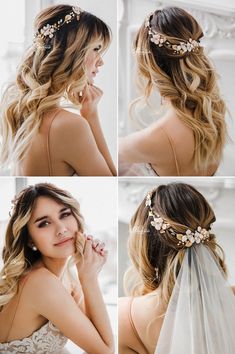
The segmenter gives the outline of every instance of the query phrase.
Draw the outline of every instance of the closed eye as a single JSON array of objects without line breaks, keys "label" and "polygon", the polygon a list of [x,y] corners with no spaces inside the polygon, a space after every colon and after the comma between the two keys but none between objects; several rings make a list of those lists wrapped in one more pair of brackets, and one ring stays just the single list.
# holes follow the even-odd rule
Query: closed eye
[{"label": "closed eye", "polygon": [[102,46],[100,45],[98,45],[98,46],[94,48],[94,52],[95,51],[99,52],[101,50]]}]

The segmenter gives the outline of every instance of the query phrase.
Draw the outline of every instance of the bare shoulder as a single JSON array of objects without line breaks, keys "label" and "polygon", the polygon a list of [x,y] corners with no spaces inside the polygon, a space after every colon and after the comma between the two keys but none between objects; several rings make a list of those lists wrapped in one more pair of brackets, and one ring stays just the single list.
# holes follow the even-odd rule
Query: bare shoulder
[{"label": "bare shoulder", "polygon": [[128,297],[122,297],[118,299],[118,324],[119,330],[118,328],[119,340],[119,351],[124,353],[125,352],[134,345],[135,345],[135,338],[133,334],[129,317],[129,313],[130,309],[129,310],[130,302],[130,298]]},{"label": "bare shoulder", "polygon": [[157,122],[152,124],[146,129],[146,133],[145,140],[147,144],[149,153],[151,160],[150,162],[154,163],[155,162],[162,163],[162,158],[165,162],[166,157],[171,154],[171,150],[170,148],[168,139],[161,123]]},{"label": "bare shoulder", "polygon": [[121,335],[126,335],[124,334],[128,331],[130,335],[130,321],[129,317],[130,309],[130,297],[120,297],[118,300],[118,315],[119,331]]},{"label": "bare shoulder", "polygon": [[118,302],[118,307],[119,315],[124,316],[128,313],[127,312],[130,302],[130,297],[119,297]]},{"label": "bare shoulder", "polygon": [[[78,114],[74,113],[64,110],[60,110],[60,111],[53,122],[51,133],[52,143],[54,154],[56,156],[58,156],[67,162],[71,164],[69,157],[74,157],[75,155],[75,160],[81,164],[79,160],[78,151],[82,152],[88,146],[92,146],[92,142],[94,139],[89,123],[82,117]],[[73,160],[72,166],[74,166],[74,162]],[[66,145],[66,149],[64,148]]]},{"label": "bare shoulder", "polygon": [[163,316],[165,312],[165,308],[163,306],[158,294],[151,293],[146,295],[134,298],[134,300],[132,306],[132,315],[133,319],[141,333],[143,333],[145,327],[154,319],[156,326],[161,325],[163,320]]},{"label": "bare shoulder", "polygon": [[84,129],[85,130],[90,127],[89,126],[88,122],[82,117],[78,114],[62,109],[63,110],[60,110],[56,117],[56,118],[53,123],[53,130],[58,131],[56,132],[68,135],[67,134],[69,135],[74,132],[74,128],[76,130],[76,134],[79,132],[84,133]]},{"label": "bare shoulder", "polygon": [[54,296],[56,290],[58,292],[65,290],[62,284],[58,278],[52,273],[48,270],[44,268],[38,268],[40,269],[33,270],[27,275],[27,279],[24,288],[28,295],[32,296],[35,301],[42,296],[45,298],[49,298],[50,296]]}]

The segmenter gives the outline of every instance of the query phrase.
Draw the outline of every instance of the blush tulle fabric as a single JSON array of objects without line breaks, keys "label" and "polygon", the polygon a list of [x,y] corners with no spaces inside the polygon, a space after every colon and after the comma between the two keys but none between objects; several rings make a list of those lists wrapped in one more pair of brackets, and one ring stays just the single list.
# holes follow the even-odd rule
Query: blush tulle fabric
[{"label": "blush tulle fabric", "polygon": [[223,272],[214,256],[207,246],[200,244],[187,249],[185,255],[167,310],[155,353],[156,354],[235,354],[235,337],[234,333],[235,325],[235,297],[231,287],[225,279]]}]

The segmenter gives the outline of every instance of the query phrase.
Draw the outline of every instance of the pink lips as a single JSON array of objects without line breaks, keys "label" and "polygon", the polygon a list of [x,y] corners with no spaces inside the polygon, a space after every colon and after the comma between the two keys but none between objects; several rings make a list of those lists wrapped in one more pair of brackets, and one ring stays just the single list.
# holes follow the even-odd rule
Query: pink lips
[{"label": "pink lips", "polygon": [[71,241],[73,241],[73,237],[68,237],[61,240],[61,241],[53,245],[58,246],[62,246],[70,242]]}]

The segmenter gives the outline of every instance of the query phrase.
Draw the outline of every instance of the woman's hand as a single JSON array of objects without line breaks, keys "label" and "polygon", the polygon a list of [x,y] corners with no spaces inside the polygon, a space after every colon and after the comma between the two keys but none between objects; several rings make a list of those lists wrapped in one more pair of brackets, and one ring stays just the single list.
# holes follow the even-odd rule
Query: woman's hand
[{"label": "woman's hand", "polygon": [[82,93],[81,105],[82,105],[80,112],[83,117],[88,120],[93,119],[91,118],[97,117],[97,106],[103,94],[102,90],[95,86],[90,84],[87,84],[84,89]]},{"label": "woman's hand", "polygon": [[85,242],[83,255],[83,259],[77,264],[77,269],[79,278],[81,282],[84,280],[88,280],[92,279],[97,278],[98,274],[102,268],[105,263],[107,259],[108,252],[104,250],[105,244],[96,239],[94,241],[92,236],[87,236]]}]

